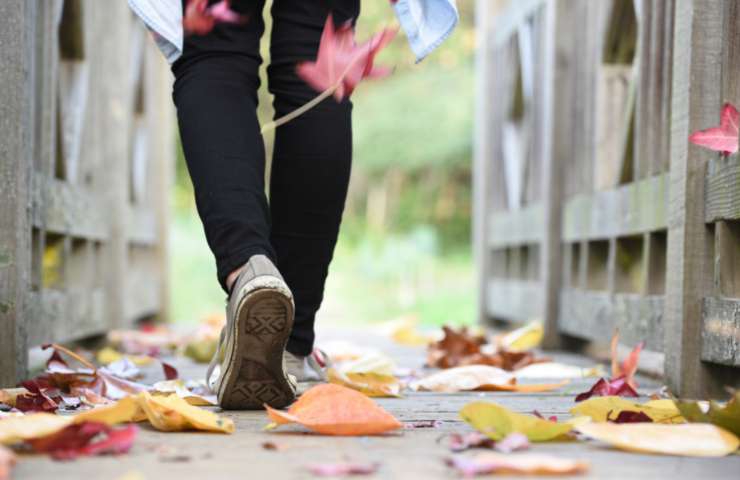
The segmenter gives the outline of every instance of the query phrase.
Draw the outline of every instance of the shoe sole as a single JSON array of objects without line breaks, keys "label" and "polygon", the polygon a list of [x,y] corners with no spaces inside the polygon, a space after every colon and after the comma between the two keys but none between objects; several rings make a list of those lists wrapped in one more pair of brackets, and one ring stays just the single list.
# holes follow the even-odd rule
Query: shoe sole
[{"label": "shoe sole", "polygon": [[224,374],[217,390],[219,405],[224,409],[263,409],[265,404],[275,408],[285,407],[295,400],[295,391],[287,379],[283,367],[283,353],[293,325],[294,309],[291,299],[276,289],[265,288],[249,293],[241,302],[236,312],[237,320],[232,324],[235,330],[231,332],[231,342],[226,346]]}]

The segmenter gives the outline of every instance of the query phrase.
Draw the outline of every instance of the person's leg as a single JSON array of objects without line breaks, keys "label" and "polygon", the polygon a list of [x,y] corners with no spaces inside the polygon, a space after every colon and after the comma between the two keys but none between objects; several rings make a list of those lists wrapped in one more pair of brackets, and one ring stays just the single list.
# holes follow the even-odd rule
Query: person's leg
[{"label": "person's leg", "polygon": [[264,26],[262,19],[263,1],[234,0],[231,7],[250,16],[245,25],[219,23],[209,34],[186,36],[182,56],[172,65],[175,80],[173,97],[176,105],[182,145],[195,192],[197,209],[203,223],[208,243],[216,259],[219,282],[226,291],[226,277],[246,263],[251,256],[262,253],[274,261],[275,253],[269,241],[270,220],[264,182],[265,155],[264,146],[256,113],[257,91],[259,84],[258,69],[260,65],[259,45]]},{"label": "person's leg", "polygon": [[[270,182],[270,201],[272,220],[271,242],[277,253],[278,267],[294,295],[296,307],[294,328],[286,349],[294,355],[307,356],[313,348],[315,315],[321,304],[326,276],[337,238],[349,182],[352,150],[351,105],[349,99],[339,103],[330,98],[308,112],[277,129]],[[313,1],[297,0],[275,0],[272,10],[271,63],[268,69],[269,89],[275,96],[276,119],[303,105],[318,94],[295,74],[296,64],[301,61],[315,59],[322,30],[328,14],[332,12],[336,25],[358,17],[360,0]]]}]

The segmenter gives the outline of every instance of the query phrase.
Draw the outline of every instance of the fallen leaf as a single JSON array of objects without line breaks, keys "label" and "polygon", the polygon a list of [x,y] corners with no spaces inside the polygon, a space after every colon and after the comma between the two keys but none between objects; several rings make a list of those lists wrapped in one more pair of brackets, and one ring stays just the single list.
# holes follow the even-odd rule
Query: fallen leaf
[{"label": "fallen leaf", "polygon": [[158,395],[153,396],[145,392],[138,395],[139,405],[146,414],[148,420],[156,429],[164,431],[198,430],[227,433],[233,433],[235,427],[232,420],[218,415],[213,412],[191,405],[183,399],[175,395],[162,396]]},{"label": "fallen leaf", "polygon": [[464,434],[456,433],[450,434],[448,437],[448,448],[454,452],[461,452],[473,448],[488,448],[492,449],[495,445],[496,441],[481,433],[476,431],[477,432],[469,432]]},{"label": "fallen leaf", "polygon": [[189,404],[197,406],[217,406],[217,400],[215,395],[211,394],[204,395],[195,392],[188,388],[185,382],[179,378],[174,380],[168,380],[157,382],[152,385],[151,393],[155,395],[158,394],[163,394],[167,395],[173,393],[187,401]]},{"label": "fallen leaf", "polygon": [[354,390],[334,384],[323,384],[312,387],[308,390],[285,412],[277,410],[265,405],[268,414],[273,423],[266,428],[274,428],[279,425],[290,423],[298,423],[315,432],[328,435],[369,435],[378,434],[401,428],[403,425],[394,417],[366,396]]},{"label": "fallen leaf", "polygon": [[502,406],[491,402],[473,402],[464,406],[460,413],[461,418],[477,430],[495,440],[500,440],[512,433],[516,432],[524,434],[529,440],[534,442],[547,441],[562,438],[572,430],[575,425],[583,421],[582,419],[573,419],[561,423],[539,418],[535,416],[522,414],[513,412]]},{"label": "fallen leaf", "polygon": [[722,108],[719,126],[710,128],[692,133],[689,137],[689,141],[694,144],[705,147],[711,150],[720,152],[725,156],[738,152],[738,136],[740,121],[740,114],[736,108],[730,103],[725,103]]},{"label": "fallen leaf", "polygon": [[126,355],[111,347],[108,346],[103,348],[96,353],[96,361],[102,365],[108,365],[123,358],[127,359],[135,365],[140,367],[151,364],[156,358],[146,355]]},{"label": "fallen leaf", "polygon": [[611,418],[611,413],[609,413],[607,417],[607,421],[618,424],[625,423],[652,423],[653,421],[648,415],[643,412],[637,411],[631,411],[625,410],[620,412],[613,418]]},{"label": "fallen leaf", "polygon": [[429,345],[427,356],[427,364],[432,367],[436,367],[445,369],[455,367],[469,365],[487,365],[501,368],[508,371],[513,371],[524,367],[530,364],[548,360],[543,358],[537,358],[530,352],[515,352],[500,349],[487,354],[481,349],[486,343],[485,337],[471,334],[465,326],[458,331],[446,326],[442,328],[445,336],[440,340]]},{"label": "fallen leaf", "polygon": [[465,477],[472,477],[477,475],[494,473],[532,475],[568,475],[584,473],[589,469],[589,463],[547,455],[535,454],[526,454],[510,455],[499,453],[488,452],[470,456],[455,456],[446,460],[446,463]]},{"label": "fallen leaf", "polygon": [[333,368],[328,368],[327,373],[328,381],[331,383],[344,386],[358,391],[370,397],[399,397],[401,386],[399,381],[395,376],[375,373],[343,373]]},{"label": "fallen leaf", "polygon": [[735,391],[731,399],[723,406],[716,402],[712,401],[707,403],[707,408],[702,408],[703,403],[676,400],[675,405],[682,415],[690,422],[711,423],[723,428],[734,433],[735,435],[740,436],[740,391]]},{"label": "fallen leaf", "polygon": [[6,480],[10,478],[11,470],[15,465],[17,461],[17,457],[13,451],[1,445],[0,446],[0,480]]},{"label": "fallen leaf", "polygon": [[108,425],[114,425],[145,420],[146,416],[139,404],[139,398],[135,396],[128,396],[112,404],[101,406],[85,411],[81,412],[70,418],[76,423],[93,422],[97,422],[104,423]]},{"label": "fallen leaf", "polygon": [[377,374],[381,375],[392,376],[396,366],[395,361],[385,354],[375,351],[370,350],[363,353],[357,358],[334,363],[333,368],[344,374],[348,374],[352,373],[359,374]]},{"label": "fallen leaf", "polygon": [[32,380],[21,383],[28,393],[18,394],[15,399],[15,408],[23,412],[53,412],[57,410],[58,406],[57,402],[47,394],[49,389],[40,387],[38,382]]},{"label": "fallen leaf", "polygon": [[618,417],[623,412],[638,412],[647,415],[649,419],[657,423],[685,423],[685,420],[671,400],[654,400],[641,404],[613,396],[606,396],[602,397],[595,397],[582,402],[570,409],[570,414],[577,415],[588,416],[595,422],[606,422],[610,418]]},{"label": "fallen leaf", "polygon": [[740,445],[738,438],[730,432],[710,424],[687,424],[673,425],[650,423],[627,423],[623,424],[607,423],[592,423],[579,424],[577,430],[588,437],[608,444],[622,450],[645,453],[652,453],[672,455],[707,457],[718,457],[727,455],[736,451]]},{"label": "fallen leaf", "polygon": [[67,426],[52,434],[25,440],[36,453],[49,453],[54,459],[69,460],[82,456],[103,454],[110,453],[115,454],[126,453],[131,447],[138,431],[137,425],[130,425],[120,428],[113,428],[106,424],[93,422],[84,422]]},{"label": "fallen leaf", "polygon": [[183,29],[186,34],[204,35],[210,32],[217,23],[233,23],[238,24],[247,22],[247,17],[231,10],[230,5],[230,0],[222,0],[209,6],[209,0],[188,0],[185,9],[183,17]]},{"label": "fallen leaf", "polygon": [[9,445],[33,438],[40,437],[51,434],[63,428],[72,423],[72,416],[61,416],[43,412],[5,418],[0,421],[0,444]]},{"label": "fallen leaf", "polygon": [[201,339],[195,339],[190,341],[186,346],[184,351],[184,355],[199,363],[207,363],[212,359],[216,352],[218,342],[218,338],[205,338]]},{"label": "fallen leaf", "polygon": [[357,45],[354,38],[354,27],[350,21],[336,29],[331,14],[326,20],[319,44],[317,57],[315,62],[302,62],[297,65],[296,71],[297,75],[313,88],[320,92],[333,90],[334,97],[338,101],[350,96],[357,84],[364,78],[378,78],[391,74],[389,69],[374,66],[374,57],[394,38],[397,29],[385,29],[375,34],[365,43]]},{"label": "fallen leaf", "polygon": [[484,365],[469,365],[444,370],[432,374],[422,379],[411,382],[410,386],[413,390],[443,392],[453,392],[479,390],[484,391],[503,391],[540,392],[554,390],[568,383],[568,379],[556,384],[518,384],[514,375],[500,368]]},{"label": "fallen leaf", "polygon": [[374,462],[370,463],[365,463],[346,462],[342,463],[324,463],[307,465],[306,469],[316,476],[331,477],[353,475],[367,475],[375,473],[379,467],[379,463]]},{"label": "fallen leaf", "polygon": [[611,361],[612,379],[624,378],[626,383],[635,391],[638,386],[634,380],[638,365],[639,357],[645,342],[640,342],[630,353],[620,365],[618,358],[619,333],[616,329],[611,341]]},{"label": "fallen leaf", "polygon": [[419,320],[418,316],[413,315],[404,317],[394,321],[390,328],[389,336],[396,344],[407,346],[426,346],[433,340],[433,336],[419,331]]},{"label": "fallen leaf", "polygon": [[16,388],[0,389],[0,403],[7,405],[11,407],[15,407],[16,400],[19,395],[30,393],[25,388],[19,387],[21,388]]},{"label": "fallen leaf", "polygon": [[574,398],[577,403],[588,399],[594,396],[614,396],[637,397],[640,395],[629,385],[624,377],[620,377],[608,381],[603,378],[599,379],[588,391],[579,394]]},{"label": "fallen leaf", "polygon": [[604,375],[604,370],[602,366],[598,365],[591,367],[582,367],[554,362],[542,362],[529,365],[516,370],[516,379],[572,379],[592,377],[596,377]]},{"label": "fallen leaf", "polygon": [[498,338],[498,342],[499,346],[507,350],[515,352],[519,352],[532,350],[540,345],[544,336],[544,329],[542,323],[538,321],[534,321],[507,333]]}]

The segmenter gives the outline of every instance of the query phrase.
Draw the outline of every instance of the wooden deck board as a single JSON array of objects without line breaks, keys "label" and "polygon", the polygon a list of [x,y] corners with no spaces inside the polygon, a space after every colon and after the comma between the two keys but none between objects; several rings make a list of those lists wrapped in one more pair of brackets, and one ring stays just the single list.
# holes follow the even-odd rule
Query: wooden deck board
[{"label": "wooden deck board", "polygon": [[[17,467],[13,479],[53,478],[57,479],[102,478],[114,480],[130,472],[137,472],[142,478],[160,480],[164,478],[211,480],[223,478],[278,479],[304,479],[315,478],[303,468],[309,463],[351,460],[381,462],[380,471],[372,478],[395,479],[444,479],[460,478],[443,464],[449,453],[440,438],[446,433],[470,431],[470,427],[459,419],[457,411],[469,401],[490,399],[519,412],[530,412],[535,409],[546,415],[566,416],[576,393],[584,390],[593,383],[593,378],[573,382],[561,391],[544,394],[525,394],[492,392],[447,394],[413,393],[399,399],[378,399],[379,403],[403,421],[440,420],[440,427],[410,429],[380,437],[327,437],[304,433],[300,427],[283,427],[275,432],[263,432],[262,428],[268,421],[264,412],[222,412],[236,423],[236,433],[229,435],[198,433],[163,433],[144,426],[131,452],[125,456],[87,458],[72,462],[54,462],[44,456],[24,457]],[[590,473],[577,478],[671,478],[676,479],[711,478],[735,478],[740,468],[740,455],[717,459],[699,459],[625,453],[603,447],[591,442],[559,442],[534,445],[531,451],[584,460],[591,463]],[[400,366],[418,368],[423,362],[423,350],[393,345],[386,339],[372,335],[335,331],[328,336],[373,345],[394,357]],[[182,361],[179,365],[181,376],[188,378],[202,375],[205,367]],[[575,364],[590,365],[592,361],[570,354],[556,354],[556,359]],[[648,394],[659,387],[658,382],[642,378],[641,393]],[[161,449],[186,457],[188,461],[172,462],[162,457]],[[281,451],[264,450],[260,444],[268,441],[289,447]]]}]

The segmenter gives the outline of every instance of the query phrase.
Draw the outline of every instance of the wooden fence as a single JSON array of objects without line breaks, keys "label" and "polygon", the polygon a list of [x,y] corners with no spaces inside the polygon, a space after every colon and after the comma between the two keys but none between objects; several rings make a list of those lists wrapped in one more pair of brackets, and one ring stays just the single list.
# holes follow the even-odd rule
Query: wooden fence
[{"label": "wooden fence", "polygon": [[479,40],[477,122],[475,168],[475,238],[480,274],[482,318],[509,321],[540,318],[546,323],[546,346],[560,346],[572,338],[605,343],[618,327],[624,343],[632,345],[643,339],[662,364],[667,383],[676,393],[699,395],[740,383],[740,163],[737,153],[727,158],[688,143],[690,132],[716,125],[723,102],[740,103],[740,3],[711,0],[479,0],[478,5]]},{"label": "wooden fence", "polygon": [[12,385],[26,373],[28,347],[96,335],[146,316],[164,315],[167,304],[165,278],[168,181],[174,153],[169,71],[143,26],[129,10],[125,1],[67,0],[4,0],[0,5],[3,28],[0,32],[0,299],[0,385]]}]

